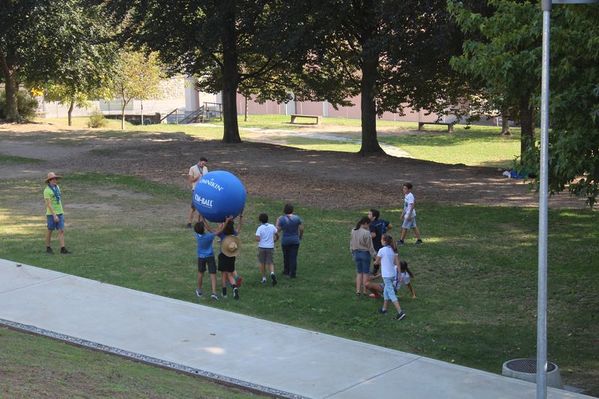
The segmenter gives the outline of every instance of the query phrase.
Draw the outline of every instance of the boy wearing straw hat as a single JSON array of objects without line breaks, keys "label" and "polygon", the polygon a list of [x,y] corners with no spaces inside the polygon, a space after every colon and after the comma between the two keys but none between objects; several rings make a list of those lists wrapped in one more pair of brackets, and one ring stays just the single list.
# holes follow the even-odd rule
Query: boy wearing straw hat
[{"label": "boy wearing straw hat", "polygon": [[218,270],[221,271],[222,293],[223,298],[227,296],[227,282],[232,286],[234,299],[239,300],[239,294],[240,280],[236,277],[235,262],[240,250],[241,243],[238,234],[241,232],[243,224],[243,215],[240,213],[238,226],[235,230],[234,218],[228,217],[223,224],[223,231],[218,235],[221,240],[221,250],[218,257]]},{"label": "boy wearing straw hat", "polygon": [[64,233],[64,215],[62,198],[60,188],[57,183],[61,176],[56,175],[54,172],[49,172],[45,181],[46,185],[43,194],[45,203],[47,224],[47,230],[45,238],[46,250],[47,254],[53,254],[53,251],[51,247],[51,237],[54,230],[58,230],[58,238],[61,246],[60,253],[63,254],[68,254],[70,253],[65,246]]}]

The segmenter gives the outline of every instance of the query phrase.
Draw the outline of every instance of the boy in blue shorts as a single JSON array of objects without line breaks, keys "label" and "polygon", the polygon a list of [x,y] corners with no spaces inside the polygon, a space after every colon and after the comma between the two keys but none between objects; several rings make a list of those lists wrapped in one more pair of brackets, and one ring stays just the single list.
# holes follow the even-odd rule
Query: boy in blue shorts
[{"label": "boy in blue shorts", "polygon": [[57,183],[60,177],[53,172],[49,172],[47,175],[46,184],[43,194],[45,203],[47,224],[47,229],[45,238],[46,250],[47,254],[53,254],[53,251],[51,247],[51,240],[52,232],[56,229],[61,248],[60,249],[60,254],[69,254],[70,252],[65,248],[64,229],[64,215],[61,191]]},{"label": "boy in blue shorts", "polygon": [[194,230],[197,243],[198,271],[198,276],[196,292],[196,297],[202,297],[203,293],[202,291],[203,277],[207,267],[210,276],[212,293],[210,298],[213,300],[219,300],[218,296],[216,292],[216,272],[217,268],[213,248],[213,242],[215,237],[222,232],[225,224],[230,218],[215,231],[211,231],[210,227],[203,219],[200,215],[200,220],[194,226]]}]

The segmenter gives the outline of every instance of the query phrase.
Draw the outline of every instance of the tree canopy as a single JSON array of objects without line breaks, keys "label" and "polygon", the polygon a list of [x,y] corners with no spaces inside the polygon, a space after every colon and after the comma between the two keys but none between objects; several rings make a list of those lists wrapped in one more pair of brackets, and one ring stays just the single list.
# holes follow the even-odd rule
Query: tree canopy
[{"label": "tree canopy", "polygon": [[537,2],[506,0],[489,0],[487,4],[491,12],[486,15],[478,10],[459,1],[450,0],[448,4],[451,13],[466,36],[463,46],[463,54],[452,59],[452,66],[460,72],[482,84],[481,94],[487,102],[480,108],[488,110],[494,108],[504,111],[520,122],[522,132],[521,137],[521,154],[534,147],[534,127],[536,126],[534,97],[540,92],[541,26],[540,12]]},{"label": "tree canopy", "polygon": [[[599,31],[596,23],[599,19],[599,6],[570,6],[553,6],[551,30],[550,91],[550,174],[549,185],[552,192],[564,191],[567,187],[572,193],[585,197],[592,206],[599,191]],[[536,171],[539,167],[539,155],[533,131],[538,122],[534,115],[540,106],[541,48],[541,12],[536,2],[509,0],[487,0],[491,12],[487,15],[474,11],[460,2],[450,1],[449,8],[460,26],[469,37],[464,44],[464,55],[453,60],[453,66],[479,82],[486,98],[492,106],[518,110],[522,133],[520,168],[526,171]]]},{"label": "tree canopy", "polygon": [[[599,24],[599,5],[587,6],[554,6],[551,39],[550,127],[550,151],[549,186],[552,191],[561,191],[567,188],[572,193],[587,199],[589,205],[593,206],[599,193]],[[539,156],[532,156],[530,160],[536,160]]]},{"label": "tree canopy", "polygon": [[44,49],[43,43],[50,40],[48,25],[52,24],[53,20],[51,10],[53,5],[51,0],[16,0],[0,2],[0,65],[6,93],[6,116],[9,121],[16,121],[20,120],[17,101],[17,95],[19,83],[35,74],[36,77],[43,76],[44,72],[48,72],[44,60],[45,56],[51,56]]},{"label": "tree canopy", "polygon": [[71,118],[74,105],[85,107],[90,99],[105,98],[110,96],[109,88],[116,59],[116,45],[112,40],[112,34],[100,7],[86,7],[80,2],[69,1],[62,4],[66,8],[70,8],[69,12],[61,14],[69,19],[61,21],[64,25],[68,25],[72,39],[69,44],[69,50],[60,55],[56,68],[48,80],[35,83],[37,85],[45,88],[45,99],[52,101],[57,101],[68,106],[68,124],[71,125]]},{"label": "tree canopy", "polygon": [[376,117],[386,111],[401,113],[405,106],[444,113],[450,105],[457,103],[459,85],[454,84],[456,75],[449,66],[449,57],[459,51],[460,37],[450,22],[444,1],[367,0],[363,1],[337,0],[324,0],[318,3],[314,17],[314,44],[308,66],[315,73],[304,81],[314,90],[333,104],[342,103],[343,99],[361,94],[362,144],[360,153],[365,154],[382,152],[377,140]]},{"label": "tree canopy", "polygon": [[125,117],[125,108],[132,99],[145,100],[158,97],[160,93],[160,82],[165,76],[161,65],[158,60],[158,54],[154,51],[146,55],[143,51],[121,50],[119,57],[114,68],[114,73],[111,79],[111,88],[113,96],[121,99],[121,129],[124,129]]},{"label": "tree canopy", "polygon": [[[34,85],[65,77],[67,70],[65,66],[78,64],[86,61],[82,59],[71,62],[81,55],[76,52],[86,47],[80,43],[94,37],[90,33],[88,8],[83,6],[79,0],[13,0],[0,2],[0,66],[5,87],[7,103],[7,120],[20,121],[16,95],[20,84]],[[89,63],[95,63],[94,59]]]},{"label": "tree canopy", "polygon": [[127,19],[123,20],[124,34],[130,42],[145,46],[159,52],[161,60],[173,71],[197,76],[199,88],[205,91],[215,93],[222,90],[224,128],[223,141],[231,143],[240,142],[237,120],[237,109],[236,96],[241,83],[247,82],[242,88],[249,91],[260,80],[263,84],[259,92],[270,98],[284,99],[286,94],[286,81],[284,72],[302,52],[305,28],[301,21],[306,15],[303,2],[252,0],[239,1],[229,0],[215,1],[153,0],[137,3],[121,0],[110,0],[110,4],[117,15],[127,15]]}]

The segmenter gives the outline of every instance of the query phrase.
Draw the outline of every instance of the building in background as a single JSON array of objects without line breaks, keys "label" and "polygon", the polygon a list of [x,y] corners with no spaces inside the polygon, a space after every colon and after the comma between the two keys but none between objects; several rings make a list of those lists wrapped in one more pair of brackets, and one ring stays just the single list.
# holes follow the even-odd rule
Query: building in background
[{"label": "building in background", "polygon": [[[205,121],[218,116],[222,101],[222,97],[220,93],[215,94],[200,92],[196,89],[196,78],[181,76],[176,76],[163,81],[161,85],[162,95],[157,99],[140,101],[133,99],[126,107],[125,111],[128,116],[150,115],[159,114],[161,119],[169,115],[163,122],[175,123]],[[300,114],[327,117],[349,118],[360,119],[360,96],[356,96],[350,100],[353,105],[340,107],[336,109],[326,101],[313,102],[309,101],[303,102],[293,100],[286,103],[278,103],[274,101],[259,103],[250,98],[247,99],[247,115],[275,114],[282,115]],[[90,106],[86,108],[75,108],[72,116],[87,116],[97,109],[107,116],[121,115],[121,100],[108,100],[90,101]],[[424,109],[419,112],[406,107],[403,115],[386,111],[379,119],[391,121],[422,122],[435,122],[439,116],[435,114],[428,114]],[[46,102],[42,99],[38,110],[40,115],[49,118],[67,118],[67,106],[54,102]],[[246,99],[243,95],[237,94],[237,111],[240,116],[245,113]],[[195,113],[199,115],[200,109],[207,118],[185,118]],[[455,119],[440,117],[441,122],[451,122]],[[496,124],[496,120],[491,120],[486,123]]]}]

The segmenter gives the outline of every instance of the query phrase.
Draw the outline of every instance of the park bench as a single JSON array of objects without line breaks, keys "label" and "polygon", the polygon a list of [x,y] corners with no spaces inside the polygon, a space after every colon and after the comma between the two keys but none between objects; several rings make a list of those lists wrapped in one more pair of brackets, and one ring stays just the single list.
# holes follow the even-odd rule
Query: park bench
[{"label": "park bench", "polygon": [[426,124],[437,125],[445,125],[448,127],[448,131],[449,133],[453,133],[453,124],[454,126],[455,122],[418,122],[418,131],[423,130],[423,126]]},{"label": "park bench", "polygon": [[291,118],[290,123],[293,124],[294,124],[297,118],[313,119],[315,120],[314,124],[318,125],[319,121],[319,116],[317,115],[313,115],[295,114],[290,114]]}]

